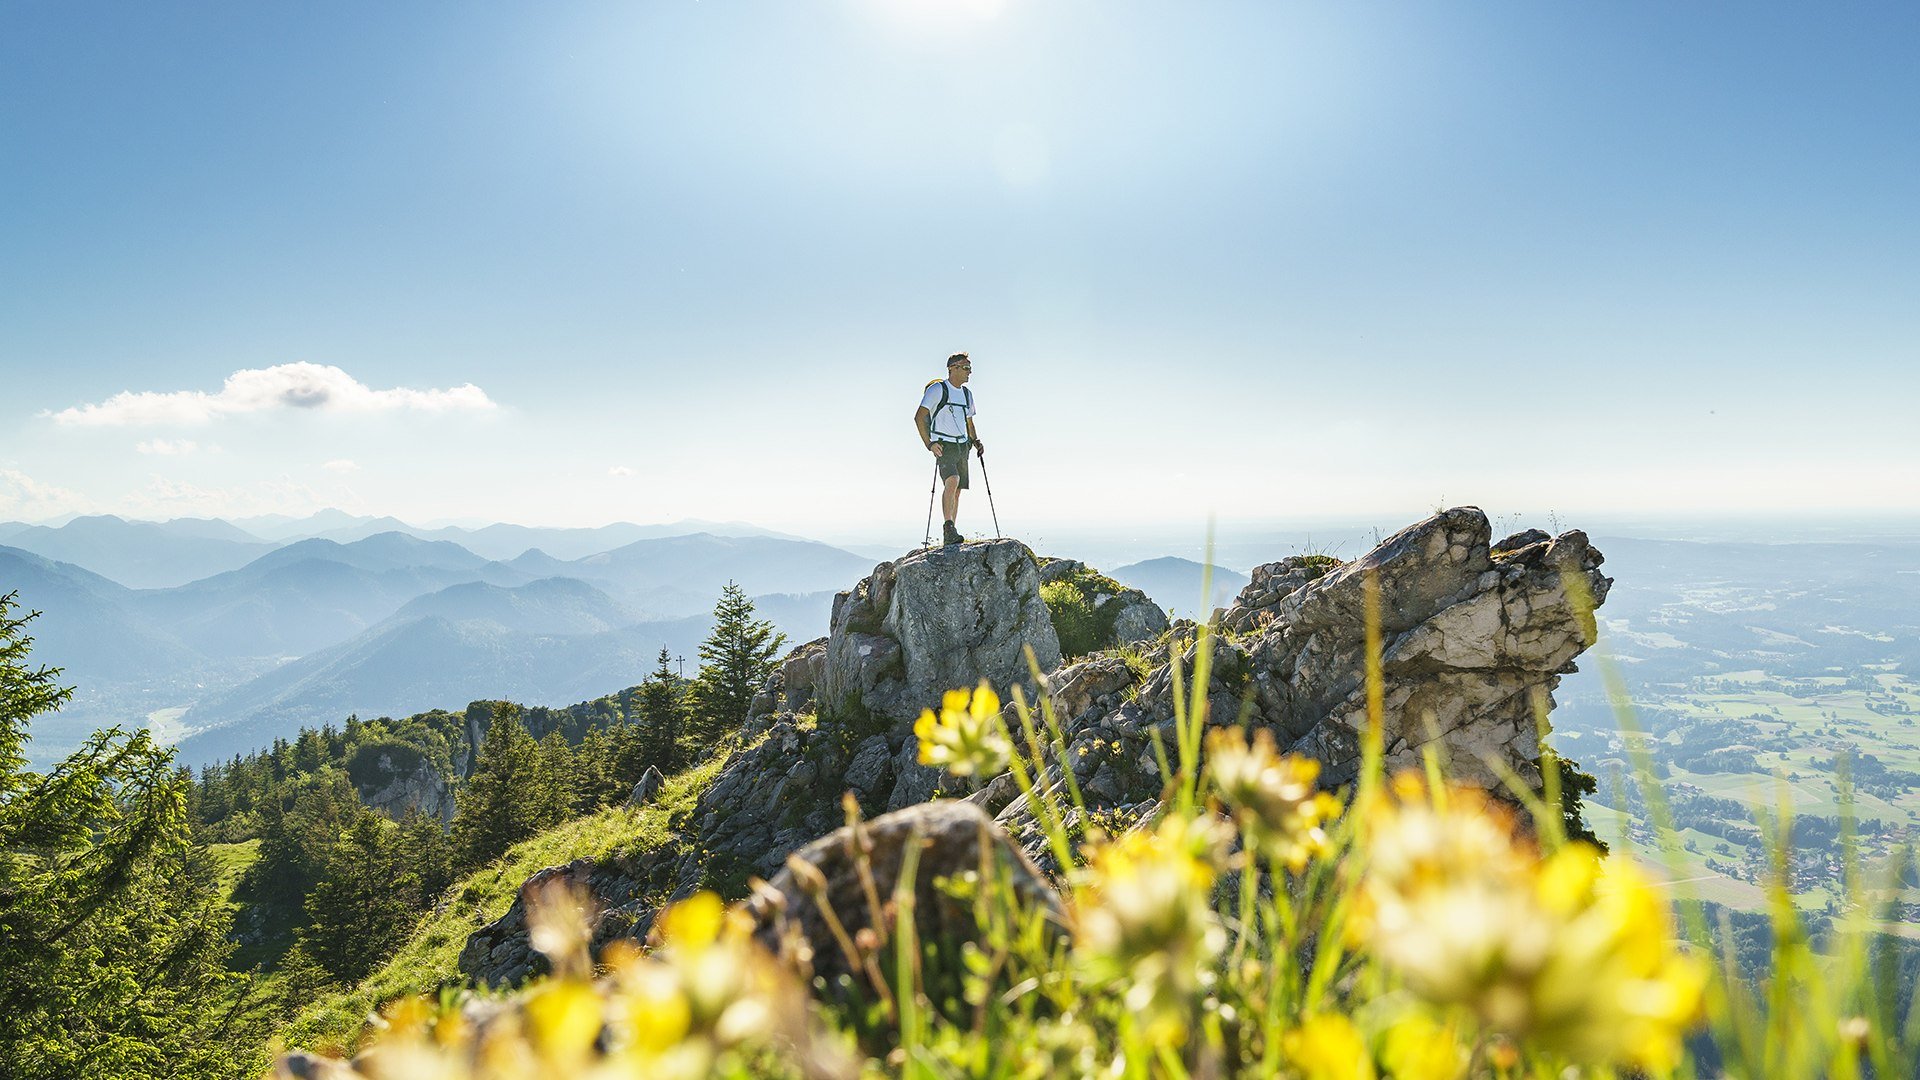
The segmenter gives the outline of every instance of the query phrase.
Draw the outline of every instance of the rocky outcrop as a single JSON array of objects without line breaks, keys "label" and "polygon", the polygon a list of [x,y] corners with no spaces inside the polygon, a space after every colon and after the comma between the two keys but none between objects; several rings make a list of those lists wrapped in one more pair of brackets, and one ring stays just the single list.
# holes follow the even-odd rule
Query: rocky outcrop
[{"label": "rocky outcrop", "polygon": [[547,970],[545,959],[532,945],[527,922],[527,902],[555,884],[592,897],[592,950],[617,937],[643,938],[650,929],[656,910],[637,899],[661,884],[662,859],[656,851],[635,857],[616,856],[598,859],[579,859],[565,865],[541,870],[522,883],[512,905],[502,917],[470,934],[458,957],[458,969],[480,985],[511,987]]},{"label": "rocky outcrop", "polygon": [[1016,540],[998,540],[919,550],[895,562],[880,564],[869,577],[835,599],[825,661],[816,687],[822,716],[871,716],[908,723],[924,708],[937,705],[945,690],[975,685],[984,678],[1003,690],[1017,683],[1034,688],[1025,652],[1031,648],[1043,672],[1060,663],[1059,642],[1039,589],[1039,567],[1032,551]]},{"label": "rocky outcrop", "polygon": [[444,823],[452,821],[456,808],[454,792],[443,769],[428,757],[403,748],[374,754],[369,762],[355,762],[353,770],[356,790],[364,804],[372,809],[383,812],[397,822],[411,809],[437,818]]},{"label": "rocky outcrop", "polygon": [[649,766],[634,786],[630,794],[628,802],[628,807],[638,807],[643,806],[654,798],[664,786],[666,780],[657,767]]},{"label": "rocky outcrop", "polygon": [[887,909],[902,874],[904,856],[915,841],[920,845],[913,883],[916,934],[932,948],[953,948],[979,937],[971,900],[956,897],[939,883],[992,865],[1024,903],[1049,911],[1056,926],[1065,925],[1060,899],[1032,864],[983,811],[971,803],[940,800],[899,810],[868,822],[844,827],[798,850],[748,906],[756,921],[756,935],[769,950],[802,962],[831,987],[840,977],[856,975],[856,966],[825,915],[830,910],[849,941],[859,941],[863,930],[874,929],[883,942],[892,930],[892,915],[875,909],[875,900]]},{"label": "rocky outcrop", "polygon": [[[799,647],[770,682],[748,730],[749,739],[703,793],[679,838],[643,859],[561,868],[592,891],[603,908],[641,926],[642,897],[677,898],[703,887],[743,897],[750,878],[777,879],[789,854],[846,823],[841,798],[850,793],[868,817],[970,791],[972,784],[919,764],[910,722],[945,690],[991,680],[999,690],[1030,678],[1023,654],[1031,646],[1048,672],[1046,695],[1064,729],[1067,755],[1049,763],[1048,783],[1062,786],[1070,766],[1093,816],[1109,828],[1150,817],[1162,789],[1152,738],[1174,747],[1173,659],[1193,671],[1196,626],[1182,622],[1141,651],[1100,653],[1060,668],[1058,642],[1039,594],[1041,571],[1023,544],[997,541],[917,553],[886,564],[836,600],[830,637]],[[1401,531],[1353,563],[1301,555],[1258,567],[1234,604],[1216,615],[1212,670],[1206,693],[1209,722],[1269,729],[1281,747],[1320,760],[1323,783],[1338,787],[1356,775],[1366,714],[1365,583],[1378,581],[1385,694],[1385,744],[1389,767],[1415,766],[1428,746],[1441,753],[1453,778],[1496,788],[1499,767],[1538,782],[1536,712],[1595,634],[1592,613],[1611,585],[1584,534],[1527,532],[1491,544],[1485,515],[1469,506],[1446,511]],[[1043,868],[1050,861],[1010,775],[986,781],[966,802],[998,820]],[[511,914],[470,941],[476,971],[517,972],[529,963],[523,924]],[[791,711],[811,701],[817,717]]]},{"label": "rocky outcrop", "polygon": [[[1271,729],[1280,747],[1321,761],[1323,784],[1343,785],[1356,775],[1366,714],[1365,592],[1368,579],[1378,581],[1384,681],[1384,736],[1388,769],[1416,766],[1431,746],[1454,779],[1498,790],[1503,767],[1531,783],[1539,782],[1537,708],[1551,708],[1551,692],[1595,636],[1592,608],[1602,602],[1612,581],[1598,571],[1602,557],[1577,530],[1552,538],[1526,533],[1492,545],[1485,515],[1469,507],[1445,511],[1392,536],[1361,559],[1337,565],[1323,557],[1298,557],[1259,567],[1235,604],[1219,615],[1207,696],[1209,722]],[[1115,656],[1097,656],[1053,674],[1051,698],[1067,734],[1068,759],[1093,811],[1124,812],[1154,797],[1160,784],[1151,739],[1156,728],[1168,747],[1175,745],[1170,649],[1180,647],[1186,672],[1194,667],[1192,636],[1177,626],[1170,642],[1164,642],[1136,669]],[[990,810],[1005,796],[999,820],[1025,835],[1031,834],[1025,805],[998,782],[980,797]]]}]

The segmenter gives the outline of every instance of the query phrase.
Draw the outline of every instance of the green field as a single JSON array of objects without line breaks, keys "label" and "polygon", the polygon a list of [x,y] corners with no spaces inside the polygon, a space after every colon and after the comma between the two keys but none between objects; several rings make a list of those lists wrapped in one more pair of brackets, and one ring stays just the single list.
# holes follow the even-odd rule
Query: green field
[{"label": "green field", "polygon": [[[1662,717],[1646,747],[1667,770],[1663,783],[1670,792],[1690,784],[1710,796],[1743,804],[1755,824],[1777,821],[1783,808],[1795,816],[1844,817],[1880,823],[1909,838],[1920,838],[1920,785],[1902,785],[1876,792],[1856,790],[1844,798],[1839,777],[1827,762],[1845,748],[1873,756],[1890,769],[1920,773],[1920,682],[1883,669],[1868,669],[1854,676],[1785,678],[1757,670],[1700,678],[1664,693],[1636,690],[1636,701],[1647,715]],[[1643,823],[1636,839],[1628,838],[1624,814],[1608,806],[1606,787],[1589,803],[1589,820],[1598,835],[1616,845],[1623,841],[1647,863],[1693,895],[1747,911],[1765,907],[1765,891],[1755,880],[1742,880],[1706,866],[1707,861],[1738,862],[1746,850],[1720,837],[1688,828],[1681,833],[1683,849],[1665,857],[1653,849]],[[1764,737],[1752,750],[1758,772],[1694,772],[1672,761],[1688,722],[1716,719],[1750,722]],[[1803,882],[1794,899],[1804,909],[1820,909],[1842,894],[1839,881]],[[1867,860],[1882,868],[1900,853],[1899,839],[1867,845]],[[1920,889],[1908,888],[1890,892],[1906,903],[1920,903]],[[1902,926],[1920,936],[1920,926]]]}]

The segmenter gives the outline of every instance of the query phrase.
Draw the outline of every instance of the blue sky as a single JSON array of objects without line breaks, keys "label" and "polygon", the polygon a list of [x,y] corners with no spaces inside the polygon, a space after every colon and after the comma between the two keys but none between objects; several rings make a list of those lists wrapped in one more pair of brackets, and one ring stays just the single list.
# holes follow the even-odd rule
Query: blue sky
[{"label": "blue sky", "polygon": [[1920,220],[1919,9],[1912,5],[1174,4],[1053,0],[823,0],[819,3],[146,5],[7,1],[0,5],[0,520],[102,510],[146,517],[345,509],[404,517],[579,524],[692,516],[750,520],[814,535],[918,538],[928,469],[908,422],[919,389],[953,348],[970,349],[1001,516],[1040,527],[1413,517],[1444,501],[1577,522],[1581,514],[1920,511]]}]

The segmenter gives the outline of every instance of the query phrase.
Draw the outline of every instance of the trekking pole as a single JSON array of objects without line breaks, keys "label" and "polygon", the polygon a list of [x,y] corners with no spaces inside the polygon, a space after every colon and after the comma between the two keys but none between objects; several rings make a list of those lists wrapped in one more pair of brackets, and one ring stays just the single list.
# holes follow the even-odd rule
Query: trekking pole
[{"label": "trekking pole", "polygon": [[992,511],[997,540],[1003,538],[997,518],[997,509],[994,505],[990,481],[984,461],[984,453],[980,452],[977,456],[981,466],[982,475],[989,499],[990,511]]},{"label": "trekking pole", "polygon": [[933,483],[930,489],[926,526],[923,536],[923,546],[931,547],[931,523],[935,494],[938,488],[939,480],[939,463],[937,458],[934,465],[934,472]]}]

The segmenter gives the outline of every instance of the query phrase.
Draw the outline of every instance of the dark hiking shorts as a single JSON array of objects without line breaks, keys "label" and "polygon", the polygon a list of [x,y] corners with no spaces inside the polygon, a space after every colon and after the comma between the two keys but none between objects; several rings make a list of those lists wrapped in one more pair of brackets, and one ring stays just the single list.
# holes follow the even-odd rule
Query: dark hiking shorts
[{"label": "dark hiking shorts", "polygon": [[959,489],[969,489],[968,452],[971,448],[968,442],[941,442],[942,452],[938,459],[938,474],[942,480],[957,476]]}]

